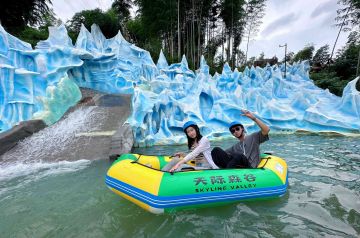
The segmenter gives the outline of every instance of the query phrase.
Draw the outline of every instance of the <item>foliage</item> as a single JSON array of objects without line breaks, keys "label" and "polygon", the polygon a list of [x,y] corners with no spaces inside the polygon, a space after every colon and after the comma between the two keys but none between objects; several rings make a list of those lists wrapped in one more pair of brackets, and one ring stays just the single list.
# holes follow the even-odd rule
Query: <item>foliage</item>
[{"label": "foliage", "polygon": [[118,16],[114,9],[110,9],[105,12],[98,8],[93,10],[86,10],[76,13],[70,21],[68,21],[67,26],[69,32],[72,36],[76,36],[79,34],[82,24],[88,29],[90,29],[92,24],[97,24],[106,38],[110,38],[116,35],[121,28],[119,23]]},{"label": "foliage", "polygon": [[47,4],[51,4],[51,0],[13,0],[11,1],[0,1],[0,19],[1,23],[6,30],[10,33],[15,35],[25,29],[27,25],[33,26],[37,24],[42,25],[44,24],[43,20],[43,16],[44,16],[51,12],[51,10]]},{"label": "foliage", "polygon": [[129,0],[115,0],[112,5],[112,9],[116,12],[119,18],[120,22],[128,22],[126,21],[130,19],[130,8],[132,7],[133,3],[133,1]]},{"label": "foliage", "polygon": [[[231,63],[229,64],[234,66],[234,53],[233,55],[234,50],[240,45],[244,31],[245,25],[245,20],[246,14],[244,8],[246,2],[243,0],[233,1],[235,0],[224,0],[221,5],[220,17],[224,21],[227,38],[227,45],[226,60]],[[231,41],[233,45],[231,49]]]},{"label": "foliage", "polygon": [[[6,30],[11,34],[26,42],[30,43],[34,47],[38,41],[47,39],[49,34],[48,27],[58,25],[61,21],[55,18],[55,14],[52,9],[47,6],[46,3],[51,3],[51,1],[31,1],[26,4],[21,1],[17,1],[9,2],[4,1],[0,3],[0,4],[7,8],[5,9],[1,8],[0,12],[5,13],[1,15],[0,14],[1,22]],[[10,11],[14,11],[9,18],[3,19]],[[30,12],[23,13],[26,9]],[[21,6],[18,4],[24,4],[27,6]],[[29,14],[34,14],[30,16]]]},{"label": "foliage", "polygon": [[347,44],[340,50],[339,50],[335,59],[331,64],[326,65],[321,71],[317,72],[311,72],[311,78],[314,80],[315,84],[322,88],[327,88],[333,93],[341,97],[343,89],[347,83],[354,79],[356,76],[357,67],[357,63],[359,59],[360,49],[360,41],[357,32],[353,32],[349,35]]},{"label": "foliage", "polygon": [[[135,36],[134,40],[141,48],[148,43],[148,38],[151,38],[153,42],[156,39],[162,47],[167,58],[181,60],[182,54],[186,54],[190,67],[194,68],[199,65],[200,58],[204,51],[211,52],[208,48],[207,51],[204,46],[207,31],[205,31],[206,27],[212,28],[208,22],[213,21],[212,24],[216,22],[217,7],[214,0],[202,0],[198,1],[192,0],[181,1],[177,0],[171,0],[167,1],[159,0],[135,0],[138,7],[138,16],[135,23],[131,23],[128,29],[130,36]],[[213,43],[216,44],[215,40]]]},{"label": "foliage", "polygon": [[327,44],[318,49],[315,54],[312,60],[314,64],[319,65],[323,65],[327,63],[329,59],[330,56],[329,51],[329,45]]},{"label": "foliage", "polygon": [[350,80],[355,78],[356,76],[356,70],[360,49],[360,44],[356,44],[352,43],[348,44],[339,51],[338,56],[332,66],[333,69],[342,80]]},{"label": "foliage", "polygon": [[89,31],[92,24],[97,24],[106,38],[110,38],[116,35],[120,29],[123,34],[127,34],[127,30],[126,25],[130,18],[130,8],[132,7],[133,1],[129,0],[115,0],[112,5],[110,9],[105,12],[98,8],[93,10],[85,10],[77,13],[73,16],[71,20],[67,22],[67,26],[69,34],[74,42],[80,31],[82,23]]},{"label": "foliage", "polygon": [[348,82],[349,81],[341,80],[337,75],[336,77],[336,72],[332,71],[329,71],[325,70],[327,71],[322,71],[318,73],[313,73],[312,72],[311,77],[316,85],[321,88],[325,89],[329,89],[329,91],[336,95],[341,96],[344,88]]},{"label": "foliage", "polygon": [[[151,55],[154,62],[157,62],[157,56],[158,56],[161,49],[162,49],[161,42],[156,38],[148,38],[143,46],[143,47],[149,51]],[[167,54],[167,52],[164,53]]]},{"label": "foliage", "polygon": [[208,59],[208,64],[210,60],[210,62],[214,62],[215,57],[216,55],[217,49],[221,46],[224,41],[223,37],[220,35],[219,35],[209,40],[209,41],[205,47],[204,52],[205,57]]},{"label": "foliage", "polygon": [[349,31],[351,30],[355,27],[359,28],[360,24],[360,1],[358,0],[338,0],[338,4],[342,4],[342,8],[341,8],[337,10],[337,14],[336,21],[339,23],[336,25],[340,27],[343,26],[343,31]]},{"label": "foliage", "polygon": [[306,60],[310,60],[312,59],[314,50],[314,46],[312,45],[308,45],[304,47],[304,48],[294,55],[293,60],[293,62],[296,62]]},{"label": "foliage", "polygon": [[0,1],[0,19],[1,23],[6,30],[11,34],[26,42],[30,43],[33,47],[41,40],[46,40],[48,37],[48,27],[51,26],[56,25],[58,20],[53,16],[55,15],[53,11],[47,4],[51,4],[51,0],[35,0],[27,1],[16,0],[12,1]]},{"label": "foliage", "polygon": [[45,40],[47,39],[49,34],[47,29],[38,29],[26,26],[23,30],[18,33],[17,32],[17,37],[22,40],[29,43],[34,47],[37,43],[38,41]]},{"label": "foliage", "polygon": [[[99,26],[105,37],[109,38],[115,36],[119,29],[129,41],[149,51],[156,63],[160,50],[162,49],[169,63],[180,62],[182,54],[186,55],[190,68],[194,70],[199,66],[201,55],[204,55],[212,73],[220,72],[227,61],[233,67],[238,66],[253,65],[256,57],[247,58],[248,47],[250,40],[256,36],[263,17],[266,5],[266,0],[136,0],[114,0],[110,9],[104,12],[99,9],[81,11],[75,14],[71,20],[66,23],[70,37],[75,41],[82,24],[88,29],[95,23]],[[286,56],[286,61],[290,63],[305,60],[309,60],[316,70],[311,72],[311,76],[317,85],[341,96],[343,86],[355,77],[359,58],[360,44],[360,0],[338,0],[340,7],[336,20],[341,29],[350,32],[347,44],[333,57],[333,61],[329,62],[329,45],[324,45],[315,51],[314,45],[307,45],[297,53],[289,52]],[[9,2],[4,0],[0,4],[0,20],[7,31],[25,41],[30,42],[33,46],[40,40],[48,38],[48,26],[58,25],[51,8],[51,0],[15,0]],[[137,17],[130,19],[130,10],[135,4],[138,8]],[[247,46],[246,52],[240,51],[239,46],[244,39]],[[258,59],[263,59],[265,54],[261,54]]]},{"label": "foliage", "polygon": [[[187,56],[190,68],[195,69],[199,66],[201,55],[204,55],[210,67],[216,67],[217,62],[224,62],[223,55],[226,56],[226,60],[232,65],[238,64],[245,61],[244,53],[239,50],[239,46],[243,39],[245,26],[248,19],[251,23],[247,29],[247,33],[252,36],[256,35],[257,27],[261,22],[258,18],[263,16],[264,6],[265,0],[251,0],[247,1],[229,0],[171,0],[167,1],[159,0],[134,0],[138,7],[138,14],[137,18],[128,22],[127,27],[130,37],[139,47],[145,48],[148,43],[150,37],[152,42],[158,41],[161,45],[167,59],[176,59],[180,61],[183,54]],[[224,52],[218,57],[220,47],[226,50],[226,55]],[[227,43],[227,47],[223,46]]]},{"label": "foliage", "polygon": [[247,45],[245,55],[245,61],[247,60],[247,56],[249,44],[250,40],[254,38],[257,34],[259,30],[259,28],[262,23],[262,19],[265,14],[265,10],[266,4],[265,5],[266,0],[249,0],[246,2],[245,13],[246,11],[245,26],[245,32],[244,37],[248,38],[247,39]]},{"label": "foliage", "polygon": [[[332,61],[326,62],[329,57],[328,51],[329,47],[326,45],[318,49],[313,59],[314,64],[320,65],[322,67],[320,71],[316,72],[311,72],[311,78],[314,80],[315,84],[322,88],[328,88],[333,93],[339,96],[341,96],[343,89],[349,81],[353,80],[357,76],[360,58],[360,35],[359,31],[360,21],[360,0],[340,0],[337,2],[343,6],[337,12],[336,22],[338,22],[337,26],[344,31],[351,31],[348,37],[347,43],[343,48],[338,51],[336,58]],[[360,85],[358,80],[357,90],[360,90]],[[325,67],[323,66],[326,61]]]},{"label": "foliage", "polygon": [[142,20],[140,16],[138,16],[133,19],[131,19],[126,23],[126,27],[129,32],[130,36],[131,39],[135,42],[137,46],[142,47],[145,43],[147,39],[147,35],[145,31],[145,29],[142,24]]}]

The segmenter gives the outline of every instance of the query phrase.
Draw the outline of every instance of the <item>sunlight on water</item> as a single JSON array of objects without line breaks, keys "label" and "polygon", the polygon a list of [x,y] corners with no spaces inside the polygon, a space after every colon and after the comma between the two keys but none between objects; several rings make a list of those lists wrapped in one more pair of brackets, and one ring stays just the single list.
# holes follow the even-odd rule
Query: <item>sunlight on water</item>
[{"label": "sunlight on water", "polygon": [[[111,164],[108,160],[90,162],[82,160],[75,162],[32,163],[31,172],[26,172],[26,167],[14,169],[15,173],[1,166],[0,183],[0,210],[6,219],[0,219],[0,229],[5,237],[169,237],[175,235],[181,237],[360,237],[360,185],[357,181],[360,177],[360,146],[358,138],[299,135],[277,135],[261,146],[263,151],[274,151],[276,155],[285,158],[289,167],[289,190],[282,198],[272,200],[241,203],[219,207],[185,211],[166,215],[153,215],[109,191],[104,182],[104,177]],[[168,154],[186,150],[186,145],[180,146],[162,146],[147,148],[138,148],[133,152],[147,154]],[[211,146],[229,146],[235,141],[214,142]]]}]

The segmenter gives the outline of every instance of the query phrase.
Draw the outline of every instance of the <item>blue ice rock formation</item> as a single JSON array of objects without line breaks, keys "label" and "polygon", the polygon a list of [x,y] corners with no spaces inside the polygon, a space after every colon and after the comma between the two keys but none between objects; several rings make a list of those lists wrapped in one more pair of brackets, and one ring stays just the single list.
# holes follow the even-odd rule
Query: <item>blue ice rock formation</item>
[{"label": "blue ice rock formation", "polygon": [[109,93],[133,93],[135,85],[145,86],[158,74],[158,70],[151,58],[149,52],[139,48],[125,40],[120,32],[111,39],[105,39],[98,26],[94,25],[91,28],[91,34],[83,25],[74,47],[64,25],[57,27],[49,27],[49,38],[38,43],[35,50],[28,44],[10,35],[0,26],[0,72],[1,76],[0,93],[0,131],[6,131],[21,121],[32,119],[43,119],[48,125],[56,122],[70,106],[74,105],[81,97],[79,87],[85,87]]},{"label": "blue ice rock formation", "polygon": [[65,43],[72,44],[64,26],[57,28],[50,28],[50,32],[57,31],[56,37],[51,34],[48,40],[39,43],[37,49],[33,50],[30,44],[24,42],[7,33],[0,24],[0,127],[0,131],[4,131],[9,129],[21,121],[32,119],[42,119],[49,124],[56,122],[70,106],[74,105],[81,97],[79,88],[73,81],[68,79],[67,72],[68,69],[82,64],[81,60],[69,50],[69,46]]},{"label": "blue ice rock formation", "polygon": [[156,65],[157,66],[158,70],[167,69],[168,67],[169,66],[167,61],[164,55],[162,50],[161,49],[158,61]]},{"label": "blue ice rock formation", "polygon": [[358,78],[349,83],[344,90],[342,97],[338,97],[325,90],[318,88],[309,77],[309,65],[307,61],[287,66],[287,77],[283,77],[282,65],[268,66],[262,68],[256,67],[246,68],[244,72],[232,71],[228,64],[224,65],[222,73],[211,76],[204,58],[201,59],[200,67],[195,74],[188,69],[185,56],[181,61],[183,62],[166,67],[166,59],[160,54],[158,65],[159,75],[150,82],[151,87],[147,89],[136,89],[133,99],[133,113],[128,121],[133,127],[135,137],[138,146],[150,146],[154,144],[173,144],[184,143],[186,139],[182,130],[183,123],[189,120],[196,121],[201,128],[202,134],[213,140],[231,136],[227,127],[231,121],[238,120],[245,125],[249,133],[259,130],[255,123],[242,115],[241,109],[247,109],[253,112],[259,118],[268,124],[273,132],[295,131],[299,130],[317,132],[360,133],[360,94],[355,87]]},{"label": "blue ice rock formation", "polygon": [[208,66],[203,56],[200,62],[200,68],[194,72],[190,70],[185,55],[180,62],[169,65],[162,51],[156,65],[148,52],[126,41],[120,32],[113,38],[106,39],[97,25],[93,25],[90,33],[83,25],[74,47],[68,35],[64,25],[48,29],[50,33],[48,40],[38,42],[35,50],[28,44],[8,34],[0,26],[0,130],[5,131],[20,121],[36,118],[43,119],[49,124],[58,120],[70,106],[75,104],[81,97],[79,87],[84,87],[108,93],[132,93],[132,113],[127,122],[132,126],[137,145],[141,146],[184,143],[186,139],[182,131],[182,125],[188,120],[195,120],[199,125],[203,134],[211,139],[220,139],[230,136],[227,126],[232,120],[240,120],[247,128],[248,133],[258,130],[254,122],[241,115],[241,109],[247,109],[253,112],[270,126],[273,132],[305,130],[312,132],[360,133],[360,95],[355,86],[359,78],[353,80],[345,88],[342,97],[338,97],[325,90],[318,88],[309,77],[309,63],[305,61],[287,66],[287,74],[284,78],[284,65],[245,68],[243,72],[232,70],[228,64],[224,65],[221,73],[210,74]]},{"label": "blue ice rock formation", "polygon": [[80,57],[83,62],[82,66],[69,70],[70,77],[74,79],[80,87],[84,87],[110,93],[126,93],[133,94],[133,85],[145,84],[157,75],[157,69],[148,52],[126,41],[120,32],[114,37],[110,39],[106,39],[97,25],[92,25],[91,29],[91,33],[82,25],[75,47],[83,52],[87,52],[85,56]]}]

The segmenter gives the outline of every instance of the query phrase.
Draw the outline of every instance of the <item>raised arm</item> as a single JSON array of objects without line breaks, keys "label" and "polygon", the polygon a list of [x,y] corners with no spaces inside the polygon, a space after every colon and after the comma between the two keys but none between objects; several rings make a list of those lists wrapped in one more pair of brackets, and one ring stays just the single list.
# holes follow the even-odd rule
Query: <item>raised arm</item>
[{"label": "raised arm", "polygon": [[261,129],[261,133],[265,136],[266,134],[267,136],[270,130],[270,128],[259,119],[254,116],[251,112],[246,110],[242,110],[243,114],[242,115],[247,117],[254,121],[260,128]]}]

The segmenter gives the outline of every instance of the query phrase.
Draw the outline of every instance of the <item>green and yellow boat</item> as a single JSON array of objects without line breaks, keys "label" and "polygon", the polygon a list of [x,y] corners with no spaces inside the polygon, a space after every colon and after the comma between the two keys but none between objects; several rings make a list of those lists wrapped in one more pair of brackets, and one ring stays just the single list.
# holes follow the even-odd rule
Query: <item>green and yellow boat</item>
[{"label": "green and yellow boat", "polygon": [[146,210],[156,214],[173,211],[194,208],[217,206],[223,204],[252,200],[267,199],[279,197],[286,193],[288,184],[288,174],[286,162],[281,158],[272,155],[262,154],[260,163],[258,168],[248,169],[241,168],[237,169],[199,170],[195,171],[165,172],[160,170],[171,160],[171,156],[154,156],[134,154],[122,154],[112,165],[109,169],[106,176],[106,184],[113,192],[138,205]]}]

